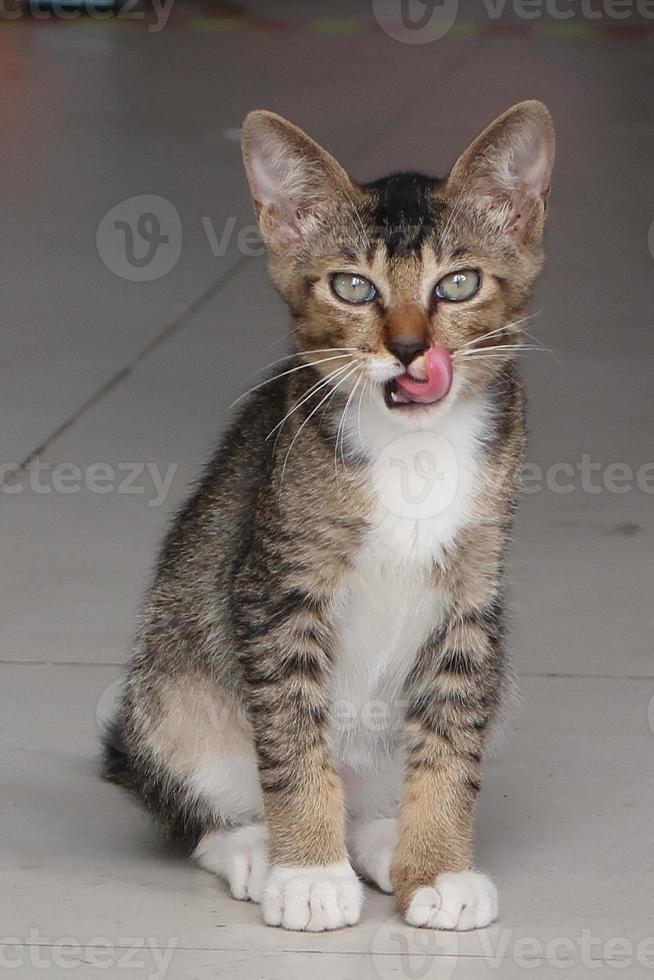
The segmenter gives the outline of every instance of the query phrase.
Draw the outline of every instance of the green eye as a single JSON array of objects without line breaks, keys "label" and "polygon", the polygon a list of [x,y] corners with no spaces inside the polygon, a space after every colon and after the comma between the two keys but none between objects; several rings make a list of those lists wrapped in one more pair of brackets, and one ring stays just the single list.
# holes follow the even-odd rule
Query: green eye
[{"label": "green eye", "polygon": [[368,303],[375,299],[378,294],[375,286],[366,278],[355,274],[347,273],[337,273],[332,276],[331,282],[332,289],[336,296],[348,303],[355,304],[361,304]]},{"label": "green eye", "polygon": [[474,270],[463,270],[446,276],[436,285],[436,294],[439,298],[455,302],[458,302],[470,299],[478,291],[480,284],[480,274]]}]

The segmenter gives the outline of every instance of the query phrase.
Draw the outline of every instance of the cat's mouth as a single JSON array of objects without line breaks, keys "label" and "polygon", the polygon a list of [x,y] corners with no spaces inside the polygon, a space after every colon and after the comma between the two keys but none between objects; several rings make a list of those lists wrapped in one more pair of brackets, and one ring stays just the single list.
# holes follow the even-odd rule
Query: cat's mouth
[{"label": "cat's mouth", "polygon": [[387,407],[391,409],[409,409],[417,405],[431,405],[441,401],[447,396],[452,386],[453,372],[451,356],[445,347],[437,347],[431,349],[424,355],[410,365],[408,370],[387,382],[384,386],[384,396]]}]

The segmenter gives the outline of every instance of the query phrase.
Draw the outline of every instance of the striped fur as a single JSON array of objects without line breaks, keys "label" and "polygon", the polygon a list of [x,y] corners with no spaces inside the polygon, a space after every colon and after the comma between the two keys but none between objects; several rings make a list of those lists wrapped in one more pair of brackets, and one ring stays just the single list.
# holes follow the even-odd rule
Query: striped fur
[{"label": "striped fur", "polygon": [[[232,422],[202,481],[178,515],[164,543],[146,602],[116,724],[106,738],[106,775],[130,789],[173,837],[226,877],[238,842],[258,848],[256,888],[240,876],[232,892],[261,900],[265,921],[290,928],[329,929],[356,921],[360,911],[360,887],[348,863],[348,819],[361,821],[353,835],[359,870],[394,890],[399,908],[413,924],[443,924],[443,910],[415,908],[441,890],[452,908],[467,906],[460,894],[477,895],[478,913],[460,911],[457,927],[485,924],[495,900],[489,882],[471,875],[473,818],[487,733],[499,706],[505,674],[503,570],[524,448],[523,397],[513,346],[521,337],[520,325],[502,330],[522,317],[542,259],[540,244],[553,150],[551,123],[544,106],[527,102],[505,114],[469,148],[444,181],[408,173],[357,186],[328,154],[291,124],[269,113],[253,113],[244,124],[244,157],[275,283],[290,307],[297,351],[274,377],[253,392]],[[387,347],[390,337],[416,334],[451,351],[456,383],[444,402],[404,414],[387,407],[382,386],[398,367]],[[451,448],[442,477],[453,481],[454,493],[441,510],[415,517],[396,475],[437,436]],[[479,294],[467,303],[438,304],[432,294],[438,278],[460,266],[481,270]],[[380,296],[365,307],[346,306],[330,291],[330,275],[343,268],[371,278]],[[366,825],[387,840],[397,815],[397,842],[383,869],[366,867]],[[335,914],[318,916],[309,896],[322,887]],[[471,345],[501,347],[486,359],[456,360]],[[291,916],[283,901],[287,887],[306,895]],[[230,837],[228,828],[263,823],[268,828]],[[262,848],[268,846],[269,884],[261,889]]]}]

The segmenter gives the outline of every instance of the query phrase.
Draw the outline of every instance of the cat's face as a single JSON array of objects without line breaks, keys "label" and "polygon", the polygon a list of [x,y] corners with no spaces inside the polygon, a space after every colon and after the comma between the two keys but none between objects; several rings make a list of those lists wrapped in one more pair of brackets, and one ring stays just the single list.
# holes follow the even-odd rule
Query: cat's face
[{"label": "cat's face", "polygon": [[542,262],[541,238],[554,153],[554,132],[549,114],[539,102],[516,105],[492,124],[464,153],[443,182],[416,174],[396,174],[368,185],[355,185],[327,152],[286,121],[269,113],[251,113],[244,123],[244,157],[262,232],[268,248],[272,278],[291,309],[298,348],[325,377],[327,395],[334,386],[347,395],[356,387],[397,416],[412,420],[448,407],[455,398],[479,390],[502,371],[520,343],[526,303]]}]

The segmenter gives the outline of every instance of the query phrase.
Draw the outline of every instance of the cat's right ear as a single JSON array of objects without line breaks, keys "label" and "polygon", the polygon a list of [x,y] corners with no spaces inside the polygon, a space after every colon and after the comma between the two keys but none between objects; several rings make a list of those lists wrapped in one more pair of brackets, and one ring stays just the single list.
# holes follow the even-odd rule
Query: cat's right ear
[{"label": "cat's right ear", "polygon": [[271,112],[259,110],[249,113],[243,123],[241,140],[244,164],[262,235],[268,247],[274,251],[297,252],[317,228],[323,215],[340,191],[346,191],[351,185],[347,174],[331,155],[301,130],[283,118]]}]

